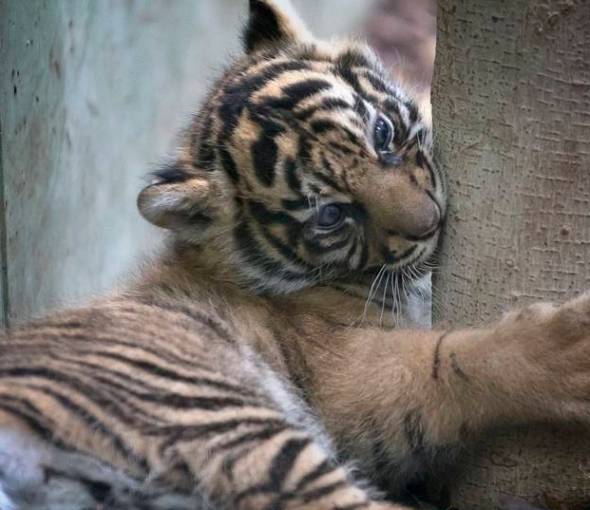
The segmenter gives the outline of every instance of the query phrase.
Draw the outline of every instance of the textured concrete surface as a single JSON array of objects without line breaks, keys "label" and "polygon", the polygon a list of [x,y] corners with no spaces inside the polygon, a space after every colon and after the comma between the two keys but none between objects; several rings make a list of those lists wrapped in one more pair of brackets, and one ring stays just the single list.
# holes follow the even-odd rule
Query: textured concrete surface
[{"label": "textured concrete surface", "polygon": [[[198,103],[211,80],[232,52],[239,51],[238,35],[246,13],[246,0],[0,0],[0,120],[1,128],[0,235],[2,322],[15,322],[105,291],[113,286],[136,262],[141,254],[154,249],[161,234],[141,220],[135,209],[135,197],[142,184],[142,177],[173,149],[175,133]],[[359,25],[372,2],[353,0],[294,0],[313,29],[322,36],[352,32]]]}]

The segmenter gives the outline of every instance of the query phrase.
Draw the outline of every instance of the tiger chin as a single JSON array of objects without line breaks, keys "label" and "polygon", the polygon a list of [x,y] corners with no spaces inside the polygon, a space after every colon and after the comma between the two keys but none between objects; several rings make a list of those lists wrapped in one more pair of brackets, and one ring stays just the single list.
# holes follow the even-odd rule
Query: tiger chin
[{"label": "tiger chin", "polygon": [[410,486],[427,478],[438,480],[455,451],[493,426],[535,422],[590,421],[590,295],[585,295],[560,306],[538,304],[480,328],[437,331],[407,328],[410,298],[428,268],[446,214],[445,180],[431,155],[431,130],[412,97],[390,80],[374,54],[361,42],[320,42],[312,36],[287,2],[252,0],[244,37],[244,52],[219,79],[184,134],[177,158],[159,170],[137,200],[142,216],[169,232],[167,247],[157,259],[144,265],[123,291],[79,309],[64,311],[6,332],[0,344],[0,509],[216,509],[380,510],[400,508],[398,497]]}]

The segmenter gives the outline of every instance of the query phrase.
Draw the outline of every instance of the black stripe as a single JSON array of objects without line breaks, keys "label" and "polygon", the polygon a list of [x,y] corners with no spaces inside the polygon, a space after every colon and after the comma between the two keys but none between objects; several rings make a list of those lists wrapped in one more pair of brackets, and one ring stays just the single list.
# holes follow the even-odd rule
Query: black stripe
[{"label": "black stripe", "polygon": [[401,261],[407,258],[412,254],[414,253],[417,247],[418,246],[414,245],[403,252],[401,253],[403,254],[399,255],[399,260]]},{"label": "black stripe", "polygon": [[310,438],[292,438],[285,442],[279,451],[274,457],[268,470],[269,478],[269,487],[272,492],[280,493],[284,483],[300,455],[311,443]]},{"label": "black stripe", "polygon": [[434,351],[433,360],[432,371],[431,373],[434,380],[438,380],[438,375],[440,364],[440,350],[442,342],[445,338],[451,331],[445,331],[439,338],[436,343]]},{"label": "black stripe", "polygon": [[236,183],[239,181],[239,175],[238,171],[237,166],[231,154],[222,144],[227,141],[227,137],[226,139],[220,139],[218,151],[222,166],[225,171],[233,182]]},{"label": "black stripe", "polygon": [[224,443],[218,443],[216,444],[208,450],[210,455],[214,455],[221,452],[243,446],[246,444],[255,442],[257,447],[262,443],[271,439],[283,432],[289,427],[285,424],[273,427],[265,427],[261,430],[245,433]]},{"label": "black stripe", "polygon": [[419,115],[419,113],[418,109],[416,105],[413,101],[405,101],[404,104],[409,112],[409,119],[412,124],[416,123],[418,119]]},{"label": "black stripe", "polygon": [[370,114],[366,106],[364,101],[359,94],[355,94],[355,101],[354,110],[359,114],[362,119],[364,123],[368,123],[370,119]]},{"label": "black stripe", "polygon": [[[351,110],[351,105],[343,99],[335,97],[324,97],[318,104],[312,105],[295,113],[296,117],[301,121],[307,121],[317,113],[326,112],[344,109]],[[362,114],[359,110],[358,112],[362,118]]]},{"label": "black stripe", "polygon": [[316,79],[306,79],[283,87],[283,91],[286,95],[299,101],[301,101],[322,91],[332,89],[332,84],[326,80]]},{"label": "black stripe", "polygon": [[[23,369],[12,369],[23,373],[19,377],[40,377],[59,382],[95,404],[102,409],[107,410],[108,414],[116,417],[126,424],[135,427],[141,423],[140,417],[151,421],[155,419],[152,415],[148,415],[141,410],[121,394],[117,393],[115,399],[106,397],[100,390],[101,388],[94,385],[90,386],[84,383],[79,379],[75,379],[56,371],[44,368],[31,368]],[[126,446],[118,435],[108,429],[95,415],[91,415],[90,411],[79,406],[67,397],[45,386],[28,383],[25,387],[34,389],[50,396],[70,411],[77,413],[78,417],[91,426],[97,428],[113,441],[115,445],[127,454],[131,451]],[[18,376],[13,373],[8,376]]]},{"label": "black stripe", "polygon": [[352,68],[353,67],[360,67],[369,69],[373,69],[374,65],[364,54],[359,52],[353,48],[347,48],[343,53],[339,55],[336,62],[337,66]]},{"label": "black stripe", "polygon": [[[116,399],[125,400],[125,406],[129,406],[135,412],[149,418],[155,418],[155,416],[147,415],[132,402],[125,398],[125,393],[140,401],[158,404],[158,408],[182,409],[220,410],[230,407],[258,406],[261,401],[254,399],[248,399],[240,397],[219,397],[187,396],[176,393],[167,392],[161,388],[146,384],[136,378],[134,382],[140,386],[145,386],[148,391],[136,391],[127,385],[123,385],[93,372],[91,378],[105,387],[114,390],[112,396]],[[123,375],[116,372],[105,369],[103,370],[112,374]],[[72,361],[75,366],[85,364]],[[82,377],[89,374],[81,373]],[[99,366],[92,367],[100,370]],[[128,381],[133,379],[126,377]]]},{"label": "black stripe", "polygon": [[280,97],[262,97],[260,103],[265,106],[272,109],[282,109],[290,112],[294,110],[300,102],[321,92],[332,88],[332,84],[326,80],[316,79],[302,79],[302,80],[286,86],[282,88],[283,95]]},{"label": "black stripe", "polygon": [[263,225],[279,224],[286,225],[296,220],[283,211],[272,211],[266,207],[263,203],[253,200],[248,200],[247,203],[249,211],[255,219]]},{"label": "black stripe", "polygon": [[316,134],[323,134],[330,131],[338,130],[340,126],[339,126],[334,122],[330,120],[324,119],[319,119],[317,120],[313,120],[310,124],[312,131]]},{"label": "black stripe", "polygon": [[282,207],[287,210],[292,211],[298,211],[308,209],[310,209],[309,200],[303,197],[302,198],[292,199],[283,199],[281,202]]},{"label": "black stripe", "polygon": [[298,141],[297,158],[298,162],[305,166],[311,162],[311,145],[309,141],[308,141],[306,137],[301,136]]},{"label": "black stripe", "polygon": [[300,479],[296,486],[294,490],[295,493],[300,492],[306,489],[306,487],[325,475],[334,471],[337,468],[330,462],[325,460]]},{"label": "black stripe", "polygon": [[340,506],[339,505],[338,510],[358,510],[366,508],[372,505],[373,503],[369,501],[358,503],[353,503],[348,505]]},{"label": "black stripe", "polygon": [[117,360],[148,373],[171,381],[188,383],[199,386],[204,385],[229,391],[233,391],[239,393],[245,390],[230,383],[212,380],[207,378],[192,376],[184,376],[148,361],[131,359],[115,353],[103,352],[96,352],[97,356],[104,357]]},{"label": "black stripe", "polygon": [[257,141],[252,144],[251,151],[255,174],[265,187],[270,187],[274,183],[275,175],[275,169],[278,158],[278,146],[276,142],[275,137],[284,132],[284,128],[278,124],[267,120],[265,123],[258,122],[264,128]]},{"label": "black stripe", "polygon": [[[26,387],[31,387],[42,393],[44,393],[52,398],[56,401],[63,407],[74,414],[84,422],[91,430],[100,432],[112,442],[114,447],[125,457],[140,465],[144,470],[148,468],[147,460],[133,451],[132,451],[118,434],[109,428],[94,415],[90,413],[88,409],[84,409],[67,397],[47,387],[41,387],[29,384]],[[93,391],[84,385],[77,381],[78,389],[83,396],[96,403],[102,399],[82,393],[85,391]],[[132,425],[137,424],[135,419],[119,415],[123,420]],[[112,401],[110,401],[109,411],[112,411]],[[68,383],[63,379],[58,382]],[[75,389],[70,385],[68,384],[69,389]]]},{"label": "black stripe", "polygon": [[344,154],[348,156],[352,156],[356,154],[355,151],[345,145],[341,144],[341,143],[330,140],[327,144],[329,147]]},{"label": "black stripe", "polygon": [[[102,410],[107,409],[111,412],[117,410],[117,417],[122,419],[125,423],[133,425],[137,423],[133,414],[127,415],[126,410],[117,402],[103,396],[96,387],[88,385],[78,378],[75,378],[49,367],[22,367],[0,368],[0,377],[17,378],[23,378],[36,377],[58,383],[59,385],[64,386],[75,392],[83,398],[89,400]],[[57,400],[63,403],[64,406],[71,410],[77,409],[83,415],[83,419],[87,421],[88,411],[71,402],[67,397],[57,393],[48,387],[42,387],[28,382],[25,387],[34,388],[41,392],[47,393]]]},{"label": "black stripe", "polygon": [[356,133],[355,133],[346,126],[341,126],[341,128],[345,133],[350,143],[361,146],[362,148],[363,144],[360,139],[357,135]]},{"label": "black stripe", "polygon": [[242,501],[247,498],[259,494],[270,494],[278,496],[282,494],[283,490],[283,485],[301,453],[312,441],[308,438],[291,438],[284,443],[281,448],[274,456],[268,469],[268,482],[253,486],[237,494],[234,501],[235,506],[239,506]]},{"label": "black stripe", "polygon": [[69,329],[78,329],[87,327],[88,324],[76,318],[48,318],[28,324],[24,329],[12,331],[10,336],[20,333],[28,334],[29,330],[50,327]]},{"label": "black stripe", "polygon": [[375,105],[379,104],[379,98],[365,90],[361,85],[358,78],[356,74],[351,68],[344,65],[337,65],[336,70],[337,74],[345,81],[354,88],[354,89],[362,98],[371,103]]},{"label": "black stripe", "polygon": [[[110,367],[94,364],[90,362],[77,359],[69,359],[59,355],[54,355],[54,359],[67,363],[97,371],[106,375],[110,375],[112,379],[108,379],[108,384],[118,386],[125,391],[131,392],[130,387],[132,385],[138,386],[146,390],[150,393],[157,394],[162,388],[151,384],[144,379],[139,379]],[[232,385],[228,383],[223,383],[205,378],[199,377],[200,386],[212,387],[216,389],[228,392],[235,396],[238,395],[243,403],[255,403],[259,401],[253,399],[258,396],[244,387]],[[112,378],[117,378],[122,380],[126,384],[120,385],[114,382]],[[99,380],[103,381],[102,376]]]},{"label": "black stripe", "polygon": [[[324,173],[320,172],[313,172],[313,177],[317,179],[334,190],[338,191],[342,193],[346,193],[347,189],[342,186],[341,184]],[[328,163],[330,170],[333,170],[330,164]],[[326,162],[327,164],[327,160],[323,160]]]},{"label": "black stripe", "polygon": [[44,440],[52,442],[61,448],[70,450],[72,447],[60,442],[55,436],[55,424],[42,423],[46,418],[41,411],[28,401],[26,400],[2,394],[0,397],[0,409],[12,415],[22,421],[36,434]]},{"label": "black stripe", "polygon": [[[141,394],[127,387],[112,380],[92,372],[90,376],[93,382],[98,382],[100,386],[93,385],[94,392],[98,395],[105,401],[117,402],[117,407],[119,407],[119,413],[122,414],[121,409],[122,404],[125,413],[128,413],[135,418],[140,418],[146,422],[153,424],[160,423],[165,423],[159,418],[146,412],[138,406],[134,400],[128,398],[128,394],[141,399]],[[73,361],[74,368],[70,367],[70,373],[75,374],[79,377],[89,376],[90,372],[84,372],[80,373],[80,369],[84,364]],[[97,366],[92,368],[100,370]]]},{"label": "black stripe", "polygon": [[377,91],[381,93],[389,95],[397,98],[397,96],[392,88],[381,76],[377,75],[374,71],[370,70],[365,70],[362,74],[363,77],[367,79],[373,88]]},{"label": "black stripe", "polygon": [[180,442],[188,442],[206,438],[211,435],[220,436],[225,433],[234,431],[241,427],[251,425],[264,425],[270,427],[284,425],[284,420],[280,419],[268,418],[243,417],[216,422],[211,422],[200,425],[174,425],[159,427],[148,427],[141,430],[145,435],[165,438],[160,447],[160,451],[163,455],[166,450]]},{"label": "black stripe", "polygon": [[251,265],[260,269],[264,273],[269,276],[278,276],[287,281],[295,281],[300,280],[307,281],[307,277],[306,273],[295,273],[286,269],[284,264],[270,258],[267,253],[267,250],[263,250],[252,234],[250,227],[247,223],[241,222],[234,230],[234,237],[239,248],[242,254]]},{"label": "black stripe", "polygon": [[302,183],[297,174],[297,166],[295,160],[291,158],[287,158],[284,163],[284,169],[287,183],[290,189],[297,193],[301,193],[301,187]]},{"label": "black stripe", "polygon": [[[79,333],[73,334],[66,334],[62,332],[51,341],[47,336],[47,332],[39,331],[35,333],[29,332],[28,337],[32,340],[41,340],[44,344],[24,342],[15,339],[11,340],[11,345],[0,359],[0,363],[5,362],[8,356],[14,354],[14,347],[18,346],[19,353],[16,355],[20,357],[25,350],[29,350],[40,355],[48,355],[48,347],[55,345],[64,350],[64,344],[59,342],[59,340],[75,341],[79,343],[89,344],[96,348],[99,341],[98,348],[87,350],[80,349],[78,345],[75,346],[77,354],[83,355],[101,352],[100,347],[119,346],[126,347],[145,354],[150,354],[173,365],[191,370],[198,368],[210,372],[216,372],[209,367],[195,359],[188,361],[186,357],[181,357],[160,345],[160,349],[153,349],[147,345],[146,336],[159,342],[162,338],[162,334],[154,334],[148,329],[141,330],[141,334],[137,333],[135,340],[125,341],[118,339],[129,335],[129,326],[141,325],[136,322],[132,323],[127,319],[124,324],[111,324],[108,328],[108,337],[99,332],[91,336]],[[170,332],[175,331],[172,324],[168,324]],[[0,347],[0,352],[4,351]]]},{"label": "black stripe", "polygon": [[290,262],[307,271],[313,271],[315,268],[306,261],[300,258],[292,248],[296,246],[296,243],[300,236],[303,228],[303,225],[294,222],[287,227],[289,241],[287,244],[278,238],[265,228],[262,228],[262,233],[266,240],[284,257]]},{"label": "black stripe", "polygon": [[395,127],[394,134],[394,141],[396,145],[401,145],[407,138],[409,131],[409,127],[401,114],[399,102],[391,98],[387,98],[382,103],[383,110],[390,115],[395,117],[394,122]]}]

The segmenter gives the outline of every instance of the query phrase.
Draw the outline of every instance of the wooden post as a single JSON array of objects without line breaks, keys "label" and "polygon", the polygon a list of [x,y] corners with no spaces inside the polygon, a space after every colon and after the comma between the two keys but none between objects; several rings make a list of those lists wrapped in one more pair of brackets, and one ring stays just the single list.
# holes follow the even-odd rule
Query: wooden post
[{"label": "wooden post", "polygon": [[[449,176],[450,198],[449,221],[442,249],[440,270],[435,280],[435,320],[464,324],[477,324],[497,318],[503,310],[539,300],[562,301],[590,287],[590,2],[579,0],[519,0],[501,1],[479,0],[440,0],[438,10],[438,42],[433,90],[434,128],[439,157]],[[495,432],[467,451],[463,472],[451,488],[451,503],[461,509],[500,508],[503,495],[515,495],[545,508],[566,510],[590,508],[590,431],[572,427],[532,426]],[[559,374],[555,374],[555,384],[559,384]]]}]

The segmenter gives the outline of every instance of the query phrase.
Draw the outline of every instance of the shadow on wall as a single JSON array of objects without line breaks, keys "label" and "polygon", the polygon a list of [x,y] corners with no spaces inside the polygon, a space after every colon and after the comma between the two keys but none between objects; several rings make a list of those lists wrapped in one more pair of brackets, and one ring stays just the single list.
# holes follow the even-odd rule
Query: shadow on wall
[{"label": "shadow on wall", "polygon": [[[109,289],[136,264],[140,254],[155,249],[162,235],[141,219],[135,209],[136,195],[143,183],[143,176],[174,148],[175,135],[229,57],[239,50],[239,34],[246,15],[246,1],[226,0],[138,0],[126,2],[88,2],[4,0],[0,5],[0,74],[1,168],[6,217],[0,217],[2,282],[0,323],[16,322]],[[428,1],[292,0],[319,36],[368,33],[370,39],[388,62],[426,60],[426,50],[416,48],[413,42],[433,23],[424,21],[410,5]],[[426,79],[431,71],[420,71],[422,64],[408,67],[408,76]]]}]

